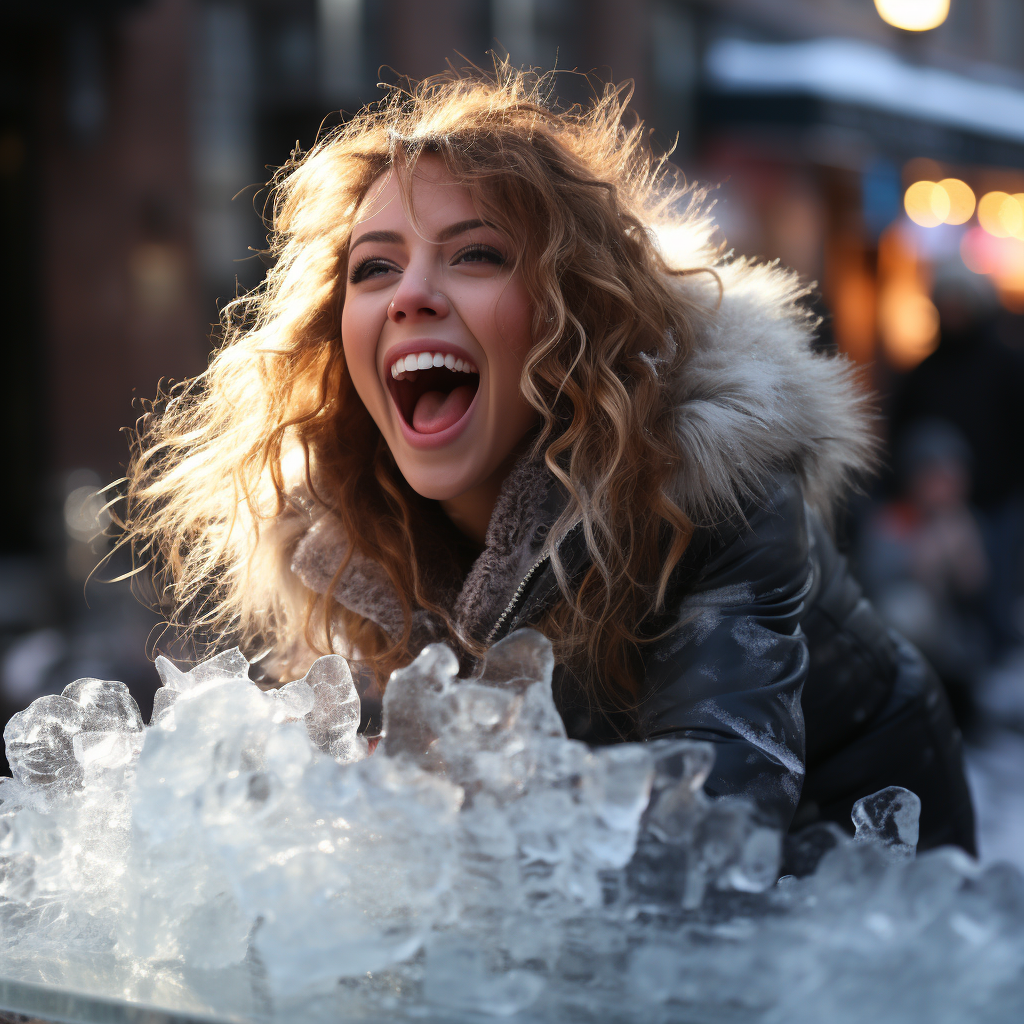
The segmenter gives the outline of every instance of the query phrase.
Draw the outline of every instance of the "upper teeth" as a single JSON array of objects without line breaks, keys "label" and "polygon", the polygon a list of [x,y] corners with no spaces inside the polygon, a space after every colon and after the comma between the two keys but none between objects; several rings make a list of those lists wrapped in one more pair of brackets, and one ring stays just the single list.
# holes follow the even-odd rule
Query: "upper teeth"
[{"label": "upper teeth", "polygon": [[443,366],[452,371],[477,374],[479,372],[474,364],[450,354],[425,351],[406,355],[395,360],[391,367],[392,376],[397,379],[404,374]]}]

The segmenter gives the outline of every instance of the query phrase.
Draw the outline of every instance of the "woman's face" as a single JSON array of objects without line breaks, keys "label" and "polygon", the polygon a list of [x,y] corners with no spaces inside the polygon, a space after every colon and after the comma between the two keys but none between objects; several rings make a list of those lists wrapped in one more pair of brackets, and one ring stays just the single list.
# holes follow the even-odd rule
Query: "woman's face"
[{"label": "woman's face", "polygon": [[468,190],[454,182],[438,157],[421,157],[408,187],[416,226],[406,216],[396,174],[383,175],[373,186],[358,212],[351,240],[341,331],[345,356],[355,388],[386,440],[406,481],[422,496],[444,502],[457,499],[492,481],[538,418],[519,392],[519,381],[524,359],[531,346],[531,303],[519,274],[511,269],[512,255],[509,239],[481,221]]}]

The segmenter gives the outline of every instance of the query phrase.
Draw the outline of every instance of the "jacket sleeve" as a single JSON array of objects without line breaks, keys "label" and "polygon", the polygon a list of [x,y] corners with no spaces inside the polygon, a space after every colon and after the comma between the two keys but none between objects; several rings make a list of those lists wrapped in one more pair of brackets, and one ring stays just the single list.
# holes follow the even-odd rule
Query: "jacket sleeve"
[{"label": "jacket sleeve", "polygon": [[808,646],[799,625],[812,576],[803,492],[797,480],[786,476],[776,481],[762,500],[747,509],[744,522],[694,536],[690,550],[683,595],[668,629],[648,650],[640,716],[642,738],[683,737],[713,742],[717,760],[704,788],[711,795],[743,794],[752,798],[784,828],[790,824],[799,799],[804,775],[805,749],[801,693],[809,668]]}]

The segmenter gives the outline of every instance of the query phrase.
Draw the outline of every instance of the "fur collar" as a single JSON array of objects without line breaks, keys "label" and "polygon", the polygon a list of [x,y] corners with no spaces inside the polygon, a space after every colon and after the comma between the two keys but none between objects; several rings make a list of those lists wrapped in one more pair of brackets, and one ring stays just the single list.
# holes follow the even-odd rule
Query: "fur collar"
[{"label": "fur collar", "polygon": [[738,512],[744,501],[756,497],[770,475],[783,469],[799,474],[808,501],[827,522],[843,494],[875,464],[878,440],[873,428],[873,400],[855,365],[844,357],[815,352],[812,345],[818,322],[798,301],[810,291],[792,271],[743,259],[711,260],[713,223],[706,218],[693,223],[688,243],[677,240],[667,257],[674,267],[713,267],[722,289],[709,273],[679,278],[679,287],[709,311],[676,385],[677,426],[687,458],[679,474],[677,497],[690,518],[700,526]]},{"label": "fur collar", "polygon": [[[561,510],[553,489],[553,480],[543,464],[524,459],[516,465],[503,484],[485,536],[485,548],[455,592],[452,610],[455,625],[464,635],[484,638],[502,611],[519,581],[540,555],[549,530]],[[400,604],[382,568],[355,552],[334,588],[334,596],[341,604],[378,624],[391,638],[398,638],[404,630]],[[326,595],[348,549],[339,521],[327,513],[321,516],[297,543],[290,569],[306,587],[317,593]],[[439,627],[427,613],[421,611],[414,614],[412,645],[414,649],[441,637]],[[435,580],[435,589],[443,591],[445,581]]]},{"label": "fur collar", "polygon": [[[872,465],[875,447],[870,399],[847,359],[812,352],[815,321],[797,302],[807,291],[794,274],[779,267],[721,257],[711,240],[714,225],[705,217],[661,242],[669,263],[680,268],[704,267],[715,271],[680,277],[677,285],[707,311],[674,389],[677,428],[688,456],[679,474],[676,497],[696,525],[712,525],[740,512],[743,503],[756,498],[771,475],[783,469],[800,475],[808,502],[826,517],[856,476]],[[485,636],[543,547],[547,529],[557,516],[551,491],[553,481],[542,465],[523,461],[506,480],[487,531],[485,547],[454,598],[453,616],[466,635]],[[354,557],[333,591],[337,601],[376,622],[392,636],[402,633],[399,604],[378,566]],[[296,547],[291,570],[312,591],[326,595],[347,546],[336,521],[325,515],[311,527]],[[418,613],[414,641],[428,642],[437,632],[424,613]]]}]

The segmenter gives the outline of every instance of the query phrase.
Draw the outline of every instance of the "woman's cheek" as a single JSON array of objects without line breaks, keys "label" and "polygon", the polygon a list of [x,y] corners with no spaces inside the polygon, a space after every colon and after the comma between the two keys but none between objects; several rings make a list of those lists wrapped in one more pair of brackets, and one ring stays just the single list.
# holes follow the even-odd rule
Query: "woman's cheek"
[{"label": "woman's cheek", "polygon": [[348,370],[357,392],[370,413],[377,419],[379,412],[380,400],[376,368],[376,353],[379,331],[374,331],[372,311],[365,309],[366,304],[357,297],[346,302],[342,312],[341,328],[343,349]]},{"label": "woman's cheek", "polygon": [[497,333],[504,340],[506,348],[513,360],[520,368],[532,346],[532,304],[524,284],[516,274],[502,289],[494,304],[494,319]]}]

